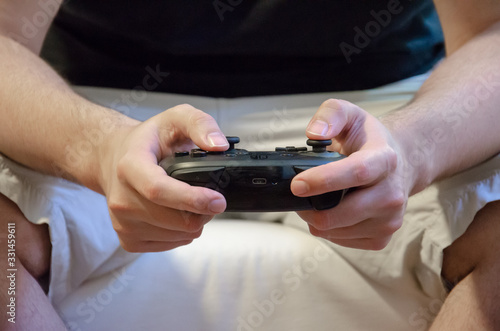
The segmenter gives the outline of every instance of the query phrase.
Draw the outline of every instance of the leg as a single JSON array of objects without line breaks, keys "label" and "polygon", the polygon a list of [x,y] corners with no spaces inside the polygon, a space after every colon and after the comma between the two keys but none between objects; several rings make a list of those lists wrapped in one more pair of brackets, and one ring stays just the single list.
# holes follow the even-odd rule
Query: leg
[{"label": "leg", "polygon": [[500,295],[500,246],[500,201],[496,201],[486,205],[483,209],[478,212],[466,232],[444,251],[442,275],[452,289],[433,325],[430,330],[498,330],[500,326],[500,303],[498,299]]},{"label": "leg", "polygon": [[[42,288],[46,288],[50,265],[51,248],[47,226],[36,225],[28,221],[14,203],[0,193],[0,276],[2,280],[0,284],[0,307],[2,307],[0,323],[0,330],[66,330],[65,326],[55,311]],[[8,265],[8,239],[9,229],[8,224],[14,224],[15,233],[10,232],[15,236],[15,255],[16,259],[14,268]],[[15,319],[12,319],[13,314],[6,314],[13,309],[7,307],[11,302],[15,297]],[[6,269],[17,269],[13,272]]]}]

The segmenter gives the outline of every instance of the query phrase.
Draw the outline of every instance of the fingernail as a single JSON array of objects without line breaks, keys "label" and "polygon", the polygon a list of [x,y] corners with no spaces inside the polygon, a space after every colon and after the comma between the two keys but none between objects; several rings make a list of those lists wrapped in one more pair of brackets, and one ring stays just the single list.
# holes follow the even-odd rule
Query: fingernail
[{"label": "fingernail", "polygon": [[299,180],[297,181],[293,181],[291,185],[291,189],[293,194],[296,195],[302,195],[306,194],[309,190],[309,186],[306,182]]},{"label": "fingernail", "polygon": [[322,120],[316,120],[310,124],[307,129],[307,132],[315,135],[326,136],[329,130],[330,125],[326,122]]},{"label": "fingernail", "polygon": [[228,143],[224,135],[223,135],[219,132],[213,132],[207,135],[207,139],[209,143],[212,147],[219,147],[228,146]]},{"label": "fingernail", "polygon": [[224,199],[215,199],[210,202],[208,206],[209,210],[214,213],[223,213],[226,207],[226,203]]}]

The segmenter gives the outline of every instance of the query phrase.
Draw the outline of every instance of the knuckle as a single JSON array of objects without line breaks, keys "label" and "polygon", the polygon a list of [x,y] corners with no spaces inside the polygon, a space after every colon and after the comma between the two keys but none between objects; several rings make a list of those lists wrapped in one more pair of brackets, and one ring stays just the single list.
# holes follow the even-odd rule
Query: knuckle
[{"label": "knuckle", "polygon": [[329,98],[323,102],[321,106],[327,108],[338,110],[340,110],[342,107],[340,100],[332,98]]},{"label": "knuckle", "polygon": [[144,249],[142,249],[142,245],[138,242],[130,240],[125,240],[127,241],[121,240],[120,239],[120,244],[125,251],[132,253],[137,253],[144,252]]},{"label": "knuckle", "polygon": [[366,249],[375,251],[379,251],[385,248],[389,243],[392,237],[393,236],[385,236],[387,237],[373,239],[368,242],[367,245]]},{"label": "knuckle", "polygon": [[387,156],[387,162],[386,166],[388,171],[391,172],[392,172],[397,169],[398,163],[398,155],[396,151],[392,148],[388,147],[386,152]]},{"label": "knuckle", "polygon": [[130,164],[130,162],[128,154],[126,154],[117,162],[116,169],[116,174],[119,181],[124,181],[126,178],[127,170]]},{"label": "knuckle", "polygon": [[181,216],[183,221],[180,225],[180,230],[191,234],[196,233],[200,231],[202,231],[203,228],[205,223],[202,215],[186,211],[181,211]]},{"label": "knuckle", "polygon": [[180,104],[173,107],[168,110],[171,112],[178,112],[182,114],[183,114],[187,111],[193,111],[198,110],[193,106],[189,104],[185,103],[184,104]]},{"label": "knuckle", "polygon": [[342,100],[330,98],[331,99],[328,99],[322,103],[321,108],[325,108],[330,110],[334,112],[338,117],[345,118],[347,117],[348,102]]},{"label": "knuckle", "polygon": [[335,110],[337,112],[341,113],[345,113],[351,103],[347,101],[341,99],[329,98],[322,103],[322,107],[323,107]]},{"label": "knuckle", "polygon": [[190,235],[188,239],[187,240],[191,241],[200,237],[203,231],[203,225],[200,230],[190,233]]},{"label": "knuckle", "polygon": [[201,232],[205,224],[198,219],[193,219],[195,220],[191,220],[186,226],[186,227],[185,231],[189,233],[190,233],[191,236],[194,235],[199,232],[201,235]]},{"label": "knuckle", "polygon": [[328,192],[333,191],[337,184],[333,176],[329,176],[326,172],[320,172],[320,174],[321,175],[317,176],[317,182],[320,188],[323,184]]},{"label": "knuckle", "polygon": [[155,202],[159,201],[161,197],[162,193],[162,188],[159,182],[153,182],[149,181],[144,184],[144,185],[142,189],[143,196],[150,201]]},{"label": "knuckle", "polygon": [[316,237],[324,237],[325,235],[325,233],[321,230],[315,227],[314,225],[310,224],[309,227],[309,231],[311,234],[312,235]]},{"label": "knuckle", "polygon": [[353,171],[353,174],[355,179],[359,184],[363,184],[367,183],[370,179],[371,173],[370,168],[367,163],[363,160],[361,160],[355,164]]},{"label": "knuckle", "polygon": [[312,226],[319,231],[323,232],[331,229],[331,224],[330,220],[328,216],[323,214],[319,214],[321,215],[315,216],[311,221]]},{"label": "knuckle", "polygon": [[118,222],[113,222],[113,228],[116,233],[121,240],[129,238],[133,238],[135,233],[130,227],[125,226],[122,224]]},{"label": "knuckle", "polygon": [[194,126],[203,126],[207,124],[207,123],[211,123],[215,121],[214,120],[212,116],[202,111],[195,108],[192,108],[191,112],[189,116],[189,122]]},{"label": "knuckle", "polygon": [[401,190],[397,190],[393,191],[389,198],[387,200],[385,207],[389,209],[400,209],[404,207],[406,203],[406,198],[404,192]]},{"label": "knuckle", "polygon": [[120,199],[118,199],[112,196],[113,197],[108,198],[108,208],[112,214],[120,215],[124,213],[126,213],[130,210],[130,206]]},{"label": "knuckle", "polygon": [[184,246],[191,244],[194,240],[192,239],[188,239],[179,242],[175,242],[175,244],[173,245],[171,245],[164,250],[171,250],[179,247]]},{"label": "knuckle", "polygon": [[[186,211],[191,210],[199,211],[202,210],[205,205],[206,205],[202,199],[196,194],[188,194],[185,199],[181,199],[181,209]],[[187,212],[186,217],[190,217],[192,216],[190,212]]]},{"label": "knuckle", "polygon": [[402,224],[402,220],[400,218],[396,218],[392,220],[384,223],[380,230],[381,230],[381,235],[386,236],[391,236],[400,228]]}]

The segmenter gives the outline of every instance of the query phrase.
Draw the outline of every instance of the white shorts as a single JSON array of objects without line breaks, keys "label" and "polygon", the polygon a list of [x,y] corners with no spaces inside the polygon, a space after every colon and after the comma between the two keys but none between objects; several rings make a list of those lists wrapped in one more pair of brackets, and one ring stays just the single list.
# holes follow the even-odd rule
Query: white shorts
[{"label": "white shorts", "polygon": [[[385,250],[376,252],[342,248],[309,234],[304,222],[294,213],[252,213],[228,214],[207,224],[202,236],[190,245],[162,253],[134,254],[122,250],[110,223],[105,197],[73,183],[37,173],[0,156],[0,192],[16,202],[30,222],[49,225],[52,248],[51,274],[49,297],[70,330],[306,330],[425,330],[441,306],[445,293],[440,278],[442,250],[465,231],[477,211],[490,201],[500,200],[500,156],[430,187],[410,198],[403,225]],[[305,146],[305,127],[319,105],[329,97],[346,99],[378,116],[407,102],[426,77],[419,76],[370,91],[230,99],[220,99],[150,93],[138,95],[128,91],[108,89],[77,88],[81,94],[98,103],[111,106],[135,118],[144,119],[179,103],[190,103],[214,116],[225,134],[240,136],[240,147],[255,150],[268,150],[278,146]],[[130,107],[132,99],[138,106]]]}]

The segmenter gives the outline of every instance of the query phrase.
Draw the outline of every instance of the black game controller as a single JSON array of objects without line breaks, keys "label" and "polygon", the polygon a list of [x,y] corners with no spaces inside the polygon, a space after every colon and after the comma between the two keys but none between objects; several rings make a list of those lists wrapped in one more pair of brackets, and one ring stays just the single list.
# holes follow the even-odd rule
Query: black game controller
[{"label": "black game controller", "polygon": [[174,156],[163,159],[159,164],[169,176],[195,186],[201,186],[213,189],[223,194],[226,199],[227,205],[226,211],[278,211],[323,210],[335,207],[341,200],[347,190],[340,190],[310,197],[298,197],[292,194],[290,188],[291,180],[296,174],[313,167],[339,160],[346,157],[338,153],[327,151],[326,147],[331,144],[332,140],[307,140],[307,145],[312,146],[312,151],[308,151],[308,147],[277,147],[275,151],[249,151],[242,149],[237,149],[233,146],[240,141],[238,137],[227,137],[230,147],[226,152],[213,152],[195,148],[190,151],[176,152]]}]

